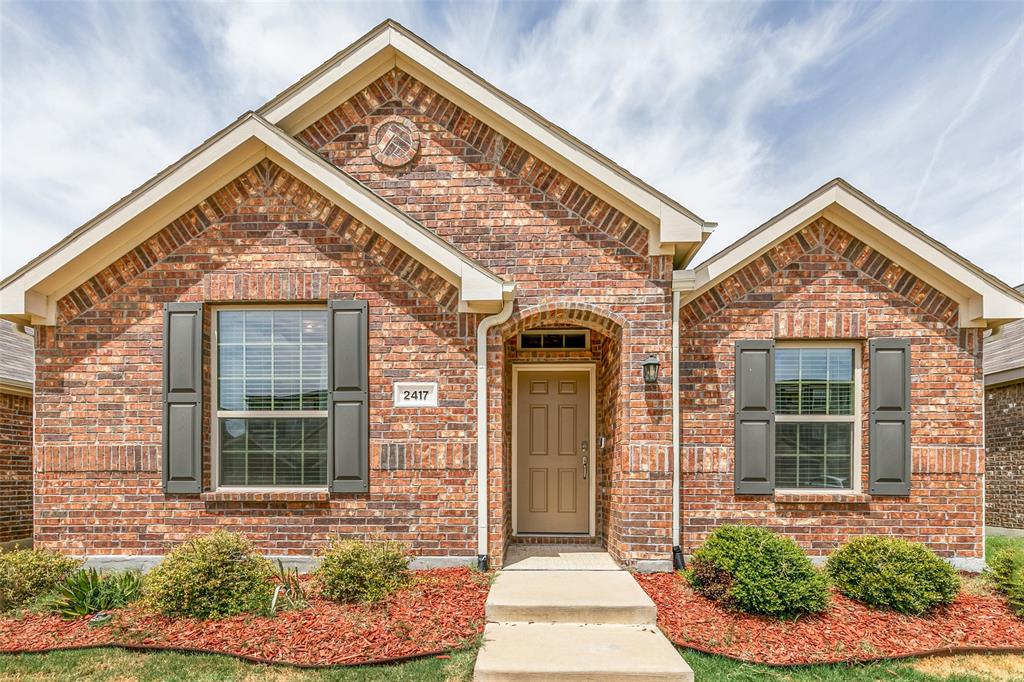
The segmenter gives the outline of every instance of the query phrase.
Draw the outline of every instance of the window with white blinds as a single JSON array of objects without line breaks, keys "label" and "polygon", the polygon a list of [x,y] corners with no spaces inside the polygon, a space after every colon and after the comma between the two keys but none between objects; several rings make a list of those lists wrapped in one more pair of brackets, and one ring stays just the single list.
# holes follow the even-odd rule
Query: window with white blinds
[{"label": "window with white blinds", "polygon": [[854,489],[857,419],[859,401],[857,375],[859,360],[857,348],[853,346],[780,346],[775,349],[775,487],[779,489]]},{"label": "window with white blinds", "polygon": [[276,308],[245,308],[216,310],[214,378],[216,390],[214,424],[217,485],[228,487],[323,487],[327,485],[328,351],[327,326],[328,314],[325,308],[286,307]]}]

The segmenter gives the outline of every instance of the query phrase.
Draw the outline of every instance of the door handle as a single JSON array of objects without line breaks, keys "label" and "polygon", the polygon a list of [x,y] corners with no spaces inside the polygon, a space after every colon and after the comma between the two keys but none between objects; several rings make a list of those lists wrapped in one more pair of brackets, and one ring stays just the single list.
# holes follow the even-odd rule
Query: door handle
[{"label": "door handle", "polygon": [[582,459],[583,479],[586,480],[588,476],[588,466],[589,462],[588,451],[588,441],[584,440],[581,443],[581,449],[583,453]]}]

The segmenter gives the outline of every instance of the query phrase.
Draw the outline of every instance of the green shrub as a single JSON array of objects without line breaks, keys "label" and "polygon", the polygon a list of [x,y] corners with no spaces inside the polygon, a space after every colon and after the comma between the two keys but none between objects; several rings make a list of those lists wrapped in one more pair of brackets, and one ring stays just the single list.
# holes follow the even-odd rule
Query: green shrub
[{"label": "green shrub", "polygon": [[142,582],[140,574],[134,571],[116,572],[101,575],[94,568],[70,574],[58,587],[53,599],[49,601],[51,608],[67,618],[93,614],[103,611],[122,607],[137,599],[141,593]]},{"label": "green shrub", "polygon": [[989,563],[988,577],[995,587],[1006,596],[1012,610],[1019,616],[1024,617],[1024,549],[1010,546],[998,551]]},{"label": "green shrub", "polygon": [[695,553],[686,577],[695,591],[724,605],[751,613],[780,617],[821,611],[827,607],[829,592],[824,576],[816,570],[794,541],[761,528],[750,526],[722,526],[713,532]]},{"label": "green shrub", "polygon": [[262,612],[268,609],[274,589],[271,579],[273,573],[270,562],[255,552],[250,542],[239,535],[224,531],[219,531],[195,538],[177,548],[144,577],[144,592],[146,601],[153,608],[167,615],[214,619],[246,612]]},{"label": "green shrub", "polygon": [[62,581],[79,568],[82,562],[49,550],[23,549],[0,554],[0,612],[23,606],[32,600],[52,590]]},{"label": "green shrub", "polygon": [[826,569],[834,584],[844,595],[873,607],[889,608],[902,613],[919,614],[939,604],[952,603],[960,589],[959,577],[953,568],[925,546],[899,539],[876,536],[862,536],[845,543],[828,558]]},{"label": "green shrub", "polygon": [[375,602],[410,583],[409,558],[402,544],[391,542],[367,542],[352,540],[336,540],[330,544],[322,555],[320,565],[315,574],[320,583],[323,595],[328,599],[344,602]]}]

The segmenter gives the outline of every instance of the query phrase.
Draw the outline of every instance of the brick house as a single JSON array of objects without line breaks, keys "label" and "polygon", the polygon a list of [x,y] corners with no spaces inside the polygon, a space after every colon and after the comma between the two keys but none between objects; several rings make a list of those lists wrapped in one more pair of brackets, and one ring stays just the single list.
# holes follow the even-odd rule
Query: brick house
[{"label": "brick house", "polygon": [[[985,490],[986,524],[992,534],[1024,534],[1024,320],[1004,325],[985,337],[984,377],[985,393],[986,486]],[[1024,292],[1024,285],[1019,285],[1016,290]]]},{"label": "brick house", "polygon": [[0,284],[0,315],[36,326],[35,542],[98,561],[151,562],[192,533],[227,527],[245,533],[268,554],[302,561],[334,534],[403,540],[423,565],[482,561],[498,567],[512,542],[596,542],[629,567],[661,571],[691,552],[716,524],[757,523],[791,535],[816,556],[859,533],[894,533],[920,540],[965,566],[983,559],[983,330],[1024,316],[1024,298],[837,178],[697,267],[689,264],[715,226],[646,184],[389,20],[260,108],[245,115]]},{"label": "brick house", "polygon": [[0,320],[0,497],[3,501],[0,511],[0,550],[31,544],[32,530],[32,495],[33,345],[31,330],[6,320]]}]

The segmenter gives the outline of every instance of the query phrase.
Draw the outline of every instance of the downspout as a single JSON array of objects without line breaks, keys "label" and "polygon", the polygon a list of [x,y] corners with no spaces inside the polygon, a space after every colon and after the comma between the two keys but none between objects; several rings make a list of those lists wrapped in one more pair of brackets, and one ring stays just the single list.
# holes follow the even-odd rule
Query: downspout
[{"label": "downspout", "polygon": [[480,321],[477,330],[477,459],[478,523],[477,563],[479,569],[486,571],[488,567],[488,459],[487,455],[488,445],[487,348],[487,335],[492,328],[507,321],[513,312],[514,299],[510,299],[504,301],[502,310],[498,313],[484,318]]},{"label": "downspout", "polygon": [[680,461],[680,386],[679,381],[680,341],[679,336],[680,328],[680,291],[672,291],[672,341],[671,345],[672,389],[672,450],[673,462],[672,497],[672,560],[673,568],[677,570],[684,568],[684,562],[680,544],[681,531],[680,518],[680,477],[681,472]]}]

